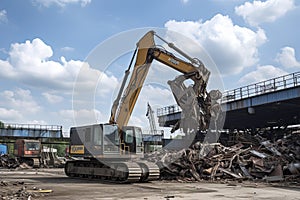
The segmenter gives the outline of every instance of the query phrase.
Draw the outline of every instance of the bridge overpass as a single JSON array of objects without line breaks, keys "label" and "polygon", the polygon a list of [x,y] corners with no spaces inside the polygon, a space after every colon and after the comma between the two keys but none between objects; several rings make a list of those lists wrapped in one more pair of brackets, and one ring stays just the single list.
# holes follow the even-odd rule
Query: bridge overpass
[{"label": "bridge overpass", "polygon": [[17,139],[40,139],[42,143],[46,144],[47,143],[51,144],[58,143],[67,143],[69,139],[70,138],[64,138],[62,132],[62,126],[56,125],[49,125],[27,124],[2,124],[4,125],[0,127],[0,143],[12,143]]},{"label": "bridge overpass", "polygon": [[[260,82],[224,92],[221,102],[222,109],[226,114],[224,129],[240,129],[257,128],[281,126],[300,124],[300,72],[293,73]],[[172,105],[157,109],[157,115],[160,126],[167,127],[173,126],[181,117],[181,109],[176,105]]]}]

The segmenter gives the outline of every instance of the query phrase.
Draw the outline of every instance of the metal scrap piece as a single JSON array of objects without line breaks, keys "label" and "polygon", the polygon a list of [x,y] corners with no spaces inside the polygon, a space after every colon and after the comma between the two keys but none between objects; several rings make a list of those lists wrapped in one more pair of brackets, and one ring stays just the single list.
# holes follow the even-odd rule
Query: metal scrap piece
[{"label": "metal scrap piece", "polygon": [[239,165],[239,166],[245,176],[250,179],[254,179],[253,178],[250,174],[249,172],[244,165],[240,164]]},{"label": "metal scrap piece", "polygon": [[253,163],[255,165],[263,167],[264,165],[264,164],[263,160],[259,158],[251,157],[250,159]]},{"label": "metal scrap piece", "polygon": [[274,145],[269,142],[271,141],[265,141],[260,143],[264,146],[266,146],[264,147],[275,155],[279,156],[283,155],[273,146]]},{"label": "metal scrap piece", "polygon": [[266,154],[259,152],[255,150],[250,150],[251,153],[256,156],[261,158],[265,158],[268,157]]},{"label": "metal scrap piece", "polygon": [[268,177],[264,177],[263,180],[265,180],[267,182],[276,182],[283,181],[284,180],[282,176],[270,176]]},{"label": "metal scrap piece", "polygon": [[235,178],[239,179],[244,178],[228,170],[221,168],[219,168],[219,171],[223,172],[230,175]]},{"label": "metal scrap piece", "polygon": [[282,166],[281,164],[278,164],[271,173],[270,176],[279,176],[283,177],[283,173]]},{"label": "metal scrap piece", "polygon": [[290,163],[288,166],[289,171],[293,174],[296,175],[300,174],[300,163]]}]

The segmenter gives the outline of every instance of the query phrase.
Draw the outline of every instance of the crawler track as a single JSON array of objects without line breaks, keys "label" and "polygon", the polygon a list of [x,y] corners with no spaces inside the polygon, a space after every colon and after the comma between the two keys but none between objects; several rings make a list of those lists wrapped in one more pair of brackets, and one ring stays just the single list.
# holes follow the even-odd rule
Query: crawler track
[{"label": "crawler track", "polygon": [[158,180],[160,175],[160,171],[158,167],[155,163],[146,162],[142,161],[136,162],[117,162],[103,163],[96,160],[76,160],[74,161],[68,161],[65,166],[65,174],[70,177],[77,177],[84,178],[97,179],[104,180],[117,183],[125,183],[144,182]]}]

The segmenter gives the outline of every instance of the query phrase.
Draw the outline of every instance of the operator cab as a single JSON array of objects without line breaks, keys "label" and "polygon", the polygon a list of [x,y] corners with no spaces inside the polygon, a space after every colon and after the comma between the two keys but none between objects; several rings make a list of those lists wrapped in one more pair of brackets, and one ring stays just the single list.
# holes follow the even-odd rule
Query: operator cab
[{"label": "operator cab", "polygon": [[127,146],[128,148],[128,152],[138,154],[142,154],[143,152],[143,144],[142,135],[142,131],[140,127],[128,126],[126,126],[122,128],[122,142],[124,142],[126,148]]},{"label": "operator cab", "polygon": [[95,158],[99,157],[104,158],[120,157],[122,155],[143,154],[143,150],[142,133],[141,128],[132,126],[126,126],[120,131],[117,125],[113,124],[95,124],[91,125],[76,127],[72,127],[70,130],[70,155],[76,157]]},{"label": "operator cab", "polygon": [[22,157],[38,157],[40,156],[41,148],[41,142],[38,140],[19,139],[18,139],[17,139],[14,146],[14,152],[15,156]]}]

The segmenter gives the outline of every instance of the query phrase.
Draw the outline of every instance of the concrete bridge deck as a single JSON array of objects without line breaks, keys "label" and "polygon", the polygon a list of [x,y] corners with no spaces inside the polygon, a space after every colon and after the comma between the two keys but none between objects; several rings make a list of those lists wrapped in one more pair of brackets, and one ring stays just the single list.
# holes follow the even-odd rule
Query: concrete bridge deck
[{"label": "concrete bridge deck", "polygon": [[43,141],[58,140],[62,140],[67,138],[63,138],[62,130],[62,126],[54,125],[47,125],[27,124],[4,124],[0,129],[0,141],[2,142],[19,139],[42,139]]}]

